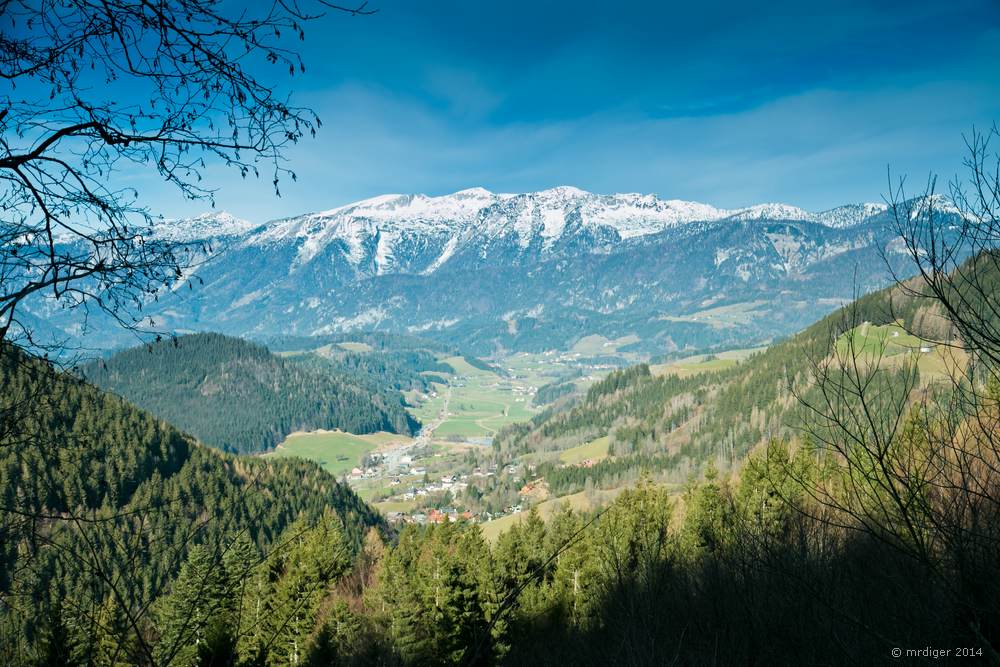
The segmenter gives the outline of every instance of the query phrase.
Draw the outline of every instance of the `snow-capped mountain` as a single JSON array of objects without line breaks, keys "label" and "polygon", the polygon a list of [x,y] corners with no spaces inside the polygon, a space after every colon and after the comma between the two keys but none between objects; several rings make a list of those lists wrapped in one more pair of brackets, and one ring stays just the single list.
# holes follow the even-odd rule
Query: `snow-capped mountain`
[{"label": "snow-capped mountain", "polygon": [[470,252],[486,259],[490,253],[507,244],[524,252],[548,254],[580,240],[599,246],[611,246],[624,240],[658,234],[675,226],[695,222],[726,220],[735,221],[792,220],[816,222],[833,227],[850,227],[886,210],[874,204],[851,205],[816,214],[786,204],[766,204],[733,210],[720,209],[707,204],[677,200],[662,200],[650,194],[597,195],[572,187],[564,186],[534,193],[502,194],[474,188],[439,197],[420,195],[384,195],[321,212],[277,220],[257,227],[227,214],[205,215],[190,221],[169,223],[171,237],[181,240],[242,235],[239,247],[273,247],[293,244],[297,250],[291,268],[307,265],[334,245],[359,274],[413,273],[427,275],[440,269],[455,256]]},{"label": "snow-capped mountain", "polygon": [[603,196],[564,186],[535,193],[521,194],[495,194],[478,187],[439,197],[420,195],[385,195],[330,210],[271,222],[246,240],[249,245],[262,245],[294,239],[301,244],[297,262],[307,262],[331,243],[344,243],[349,258],[357,265],[370,259],[378,274],[392,269],[394,260],[407,254],[396,252],[399,245],[433,246],[437,241],[441,246],[441,255],[423,258],[430,261],[417,272],[426,273],[441,267],[460,248],[477,243],[488,245],[500,239],[510,239],[524,249],[538,239],[548,249],[560,239],[578,234],[584,230],[600,230],[599,234],[621,239],[656,233],[674,225],[697,220],[715,220],[727,216],[729,212],[699,203],[657,199],[654,195],[631,194]]},{"label": "snow-capped mountain", "polygon": [[238,218],[227,212],[213,212],[186,219],[166,220],[153,225],[154,236],[161,239],[183,243],[235,237],[249,232],[255,226],[249,221]]},{"label": "snow-capped mountain", "polygon": [[356,328],[379,328],[444,337],[486,354],[496,349],[543,349],[571,345],[574,340],[595,332],[613,338],[636,334],[646,352],[761,342],[796,330],[854,295],[855,289],[874,289],[887,284],[886,250],[899,274],[907,271],[885,205],[854,204],[816,213],[785,204],[765,204],[732,210],[645,194],[598,195],[568,186],[531,193],[493,193],[478,187],[443,196],[388,194],[324,211],[266,222],[241,220],[224,213],[165,223],[156,233],[166,238],[212,246],[212,255],[183,277],[199,284],[198,289],[175,289],[145,309],[162,329],[213,330],[242,335],[316,334]]}]

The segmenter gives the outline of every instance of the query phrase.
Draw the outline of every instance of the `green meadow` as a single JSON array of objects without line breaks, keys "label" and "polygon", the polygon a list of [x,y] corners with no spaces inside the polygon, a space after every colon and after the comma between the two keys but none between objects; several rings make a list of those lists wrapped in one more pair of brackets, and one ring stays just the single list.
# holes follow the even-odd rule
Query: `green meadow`
[{"label": "green meadow", "polygon": [[910,334],[898,325],[875,325],[868,323],[864,323],[842,334],[836,342],[837,353],[842,356],[854,351],[860,356],[873,357],[882,356],[886,357],[907,352],[919,351],[922,345],[928,345],[919,338]]},{"label": "green meadow", "polygon": [[607,458],[609,447],[609,436],[603,436],[587,443],[574,447],[565,450],[560,453],[559,458],[562,462],[570,465],[577,464],[588,459],[596,461]]},{"label": "green meadow", "polygon": [[315,461],[328,471],[338,477],[346,473],[359,464],[364,455],[380,446],[393,442],[409,442],[409,437],[388,433],[379,433],[364,435],[357,435],[336,431],[320,431],[320,432],[292,434],[267,456],[280,457],[297,457]]},{"label": "green meadow", "polygon": [[746,348],[744,349],[730,350],[713,354],[707,354],[697,355],[662,364],[653,365],[650,369],[654,375],[675,374],[682,378],[705,372],[716,372],[732,368],[745,359],[764,348]]},{"label": "green meadow", "polygon": [[441,360],[455,368],[455,374],[450,374],[448,386],[434,385],[437,396],[418,397],[411,394],[409,398],[414,405],[410,409],[411,413],[424,424],[441,419],[447,400],[447,413],[434,431],[435,438],[477,438],[492,437],[504,426],[510,423],[528,419],[535,413],[529,406],[528,386],[537,386],[540,380],[517,370],[507,375],[473,367],[460,357],[449,357]]}]

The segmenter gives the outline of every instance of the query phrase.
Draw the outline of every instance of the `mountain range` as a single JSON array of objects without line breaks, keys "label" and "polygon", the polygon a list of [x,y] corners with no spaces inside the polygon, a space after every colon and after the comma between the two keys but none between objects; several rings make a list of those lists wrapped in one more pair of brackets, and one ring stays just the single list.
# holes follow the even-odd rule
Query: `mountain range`
[{"label": "mountain range", "polygon": [[[629,341],[635,351],[652,355],[768,341],[792,333],[856,295],[888,284],[891,268],[905,274],[908,261],[895,232],[893,217],[884,204],[851,204],[816,213],[785,204],[763,204],[735,210],[641,194],[596,195],[568,186],[533,193],[500,195],[477,187],[445,196],[383,195],[330,210],[256,224],[222,212],[163,223],[153,233],[181,242],[203,244],[212,250],[148,311],[159,329],[184,332],[212,330],[242,336],[315,335],[358,329],[377,329],[458,342],[477,355],[567,347],[591,333]],[[947,215],[958,214],[944,199],[938,208]],[[179,289],[192,280],[197,289]]]}]

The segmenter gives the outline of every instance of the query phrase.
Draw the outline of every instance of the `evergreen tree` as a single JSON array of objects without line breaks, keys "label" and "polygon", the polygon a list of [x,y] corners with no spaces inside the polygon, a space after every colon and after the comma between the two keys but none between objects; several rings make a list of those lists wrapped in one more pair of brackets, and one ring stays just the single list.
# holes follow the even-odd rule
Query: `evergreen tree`
[{"label": "evergreen tree", "polygon": [[157,656],[159,663],[186,666],[209,664],[228,664],[235,649],[235,638],[233,634],[235,627],[236,598],[230,586],[230,579],[218,555],[200,544],[190,550],[186,561],[172,585],[169,594],[157,602],[157,623],[160,639],[157,645]]},{"label": "evergreen tree", "polygon": [[352,559],[339,520],[334,516],[327,514],[314,527],[298,521],[287,529],[283,548],[279,554],[280,570],[268,607],[268,614],[264,620],[266,661],[269,665],[303,664],[307,657],[321,602],[333,583],[351,567]]}]

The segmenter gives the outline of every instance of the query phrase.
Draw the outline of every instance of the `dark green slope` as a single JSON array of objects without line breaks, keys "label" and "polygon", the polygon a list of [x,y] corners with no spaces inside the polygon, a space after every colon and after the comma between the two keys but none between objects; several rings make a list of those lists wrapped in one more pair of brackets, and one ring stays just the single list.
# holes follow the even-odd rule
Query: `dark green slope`
[{"label": "dark green slope", "polygon": [[358,547],[368,526],[384,527],[383,519],[344,485],[313,463],[299,460],[232,456],[201,446],[166,423],[105,392],[8,348],[0,350],[0,567],[0,644],[43,642],[53,628],[70,628],[84,636],[91,632],[72,623],[91,622],[103,604],[130,610],[138,617],[148,616],[149,604],[163,593],[194,545],[205,545],[216,554],[244,536],[265,552],[274,547],[280,533],[297,519],[315,520],[331,509],[342,519],[348,540]]},{"label": "dark green slope", "polygon": [[268,338],[263,342],[274,352],[284,352],[293,361],[367,379],[371,385],[403,391],[408,390],[428,391],[433,383],[446,384],[443,374],[454,374],[456,369],[440,359],[454,356],[461,357],[473,367],[503,375],[503,370],[468,354],[455,346],[417,337],[376,331],[330,334],[309,337],[301,336],[280,336]]},{"label": "dark green slope", "polygon": [[202,442],[227,451],[247,453],[269,450],[296,430],[340,429],[354,433],[385,431],[410,434],[419,426],[403,407],[401,395],[376,388],[362,376],[290,362],[270,352],[267,348],[244,340],[215,334],[195,334],[123,351],[102,362],[93,362],[81,370],[84,377],[95,385],[119,395],[199,438]]}]

